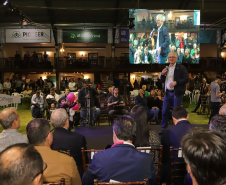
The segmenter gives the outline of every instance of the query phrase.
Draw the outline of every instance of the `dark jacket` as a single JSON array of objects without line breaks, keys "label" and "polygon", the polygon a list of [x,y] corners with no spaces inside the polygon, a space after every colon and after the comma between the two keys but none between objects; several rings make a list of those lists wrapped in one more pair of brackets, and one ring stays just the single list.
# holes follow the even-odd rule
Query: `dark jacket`
[{"label": "dark jacket", "polygon": [[[154,62],[151,54],[149,53],[148,52],[147,57],[149,64],[153,63]],[[145,64],[145,53],[142,53],[141,58],[141,63],[144,64]]]},{"label": "dark jacket", "polygon": [[78,133],[69,131],[64,128],[60,127],[61,128],[56,128],[54,132],[53,133],[53,142],[51,146],[52,149],[55,150],[61,150],[65,151],[70,150],[70,153],[71,155],[74,159],[78,168],[80,175],[82,178],[83,170],[83,165],[82,158],[81,149],[83,146],[86,150],[86,138],[82,135]]},{"label": "dark jacket", "polygon": [[189,121],[185,120],[181,120],[175,125],[167,129],[162,132],[161,143],[163,146],[162,166],[162,178],[163,182],[169,182],[166,184],[169,184],[170,174],[170,146],[172,146],[174,148],[180,148],[181,146],[181,140],[184,135],[188,133],[191,128],[193,128],[193,124],[192,126]]},{"label": "dark jacket", "polygon": [[135,105],[140,105],[146,108],[147,108],[147,97],[143,96],[143,98],[142,99],[140,95],[136,95],[138,96],[135,96]]},{"label": "dark jacket", "polygon": [[90,166],[89,166],[82,179],[83,185],[93,185],[94,183],[93,179],[97,178],[101,182],[108,182],[110,179],[122,182],[141,181],[145,178],[149,178],[149,185],[152,185],[156,183],[156,179],[155,170],[153,164],[152,157],[150,154],[142,153],[136,150],[135,147],[127,144],[119,144],[105,150],[100,151],[95,154]]},{"label": "dark jacket", "polygon": [[169,34],[167,29],[163,24],[159,31],[159,47],[161,47],[161,50],[160,55],[163,57],[167,56],[167,55],[169,52],[170,39]]},{"label": "dark jacket", "polygon": [[[186,83],[188,83],[189,79],[188,72],[187,74],[187,70],[183,65],[177,64],[176,63],[174,74],[174,81],[178,82],[177,83],[176,87],[175,85],[174,88],[174,94],[177,96],[183,95],[185,93],[186,87]],[[166,75],[161,75],[161,82],[164,83],[165,83],[165,79],[166,81]],[[165,84],[164,84],[164,86],[163,90],[165,90]]]},{"label": "dark jacket", "polygon": [[86,96],[89,92],[90,94],[90,106],[91,108],[94,107],[94,102],[95,104],[94,98],[97,94],[96,90],[93,88],[89,88],[91,89],[85,88],[83,87],[79,92],[78,97],[78,101],[81,105],[81,108],[86,108],[87,106],[87,100]]}]

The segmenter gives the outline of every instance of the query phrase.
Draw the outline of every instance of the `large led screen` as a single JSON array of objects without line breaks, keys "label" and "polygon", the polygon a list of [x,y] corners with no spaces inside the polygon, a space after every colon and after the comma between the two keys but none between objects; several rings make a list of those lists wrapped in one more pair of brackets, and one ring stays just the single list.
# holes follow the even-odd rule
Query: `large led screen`
[{"label": "large led screen", "polygon": [[200,10],[157,10],[135,9],[130,9],[129,12],[130,23],[129,28],[129,35],[130,33],[129,44],[130,64],[163,64],[168,63],[168,54],[171,50],[177,52],[177,63],[188,64],[198,64],[199,62],[200,45],[199,40]]}]

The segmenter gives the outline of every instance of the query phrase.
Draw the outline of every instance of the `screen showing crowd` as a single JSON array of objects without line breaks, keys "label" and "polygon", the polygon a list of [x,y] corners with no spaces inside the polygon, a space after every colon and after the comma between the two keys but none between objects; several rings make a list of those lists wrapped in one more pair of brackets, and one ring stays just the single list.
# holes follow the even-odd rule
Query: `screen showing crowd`
[{"label": "screen showing crowd", "polygon": [[200,45],[199,40],[200,10],[156,10],[134,9],[129,10],[130,23],[130,27],[129,34],[130,32],[129,47],[129,55],[130,64],[163,64],[168,63],[168,54],[171,50],[177,52],[178,58],[177,63],[188,64],[198,64],[199,62]]}]

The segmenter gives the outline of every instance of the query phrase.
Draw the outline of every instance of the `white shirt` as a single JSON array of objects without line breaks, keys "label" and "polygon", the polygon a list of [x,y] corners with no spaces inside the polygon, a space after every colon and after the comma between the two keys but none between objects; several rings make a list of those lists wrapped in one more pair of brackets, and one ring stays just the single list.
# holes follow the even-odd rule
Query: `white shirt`
[{"label": "white shirt", "polygon": [[8,91],[11,87],[11,83],[9,82],[4,82],[3,87],[8,89]]},{"label": "white shirt", "polygon": [[68,86],[69,86],[70,91],[72,91],[76,90],[75,85],[76,87],[76,83],[74,82],[70,82]]},{"label": "white shirt", "polygon": [[55,93],[55,95],[54,96],[50,94],[48,95],[47,95],[46,99],[55,99],[57,102],[60,98],[59,95]]},{"label": "white shirt", "polygon": [[174,72],[176,64],[176,63],[172,66],[173,67],[169,66],[165,82],[165,92],[167,89],[171,91],[174,90],[174,86],[173,88],[170,88],[170,82],[171,84],[174,80]]}]

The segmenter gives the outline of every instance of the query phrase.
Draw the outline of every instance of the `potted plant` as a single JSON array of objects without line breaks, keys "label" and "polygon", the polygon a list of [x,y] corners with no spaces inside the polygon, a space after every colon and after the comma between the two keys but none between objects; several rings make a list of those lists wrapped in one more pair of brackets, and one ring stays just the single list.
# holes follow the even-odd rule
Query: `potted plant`
[{"label": "potted plant", "polygon": [[22,103],[23,109],[29,109],[31,105],[31,97],[23,97],[22,99]]}]

